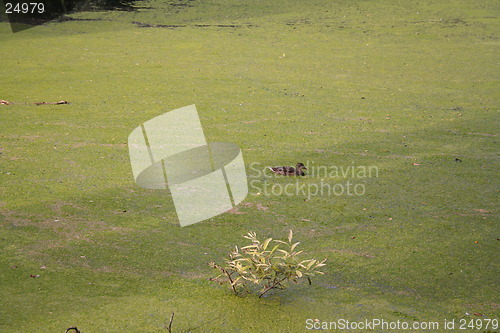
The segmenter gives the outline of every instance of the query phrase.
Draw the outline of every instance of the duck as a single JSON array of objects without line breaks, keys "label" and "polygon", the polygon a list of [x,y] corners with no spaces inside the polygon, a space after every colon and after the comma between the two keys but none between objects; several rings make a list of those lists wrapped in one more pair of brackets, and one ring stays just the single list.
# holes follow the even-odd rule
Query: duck
[{"label": "duck", "polygon": [[307,169],[303,163],[298,163],[295,168],[290,166],[273,167],[269,167],[269,169],[273,172],[277,174],[289,176],[305,176],[305,174],[303,170],[307,170]]}]

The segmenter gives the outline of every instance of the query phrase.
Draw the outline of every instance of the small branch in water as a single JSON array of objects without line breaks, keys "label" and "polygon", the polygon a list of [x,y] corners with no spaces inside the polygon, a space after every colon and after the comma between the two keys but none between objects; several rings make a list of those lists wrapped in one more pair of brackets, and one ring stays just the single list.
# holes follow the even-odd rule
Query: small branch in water
[{"label": "small branch in water", "polygon": [[169,333],[172,333],[172,330],[171,329],[174,317],[174,312],[172,312],[172,314],[170,318],[169,324],[167,328],[167,329]]},{"label": "small branch in water", "polygon": [[[229,272],[222,267],[219,266],[212,262],[211,263],[207,263],[212,267],[218,269],[224,274],[226,274],[230,283],[234,293],[237,295],[238,295],[238,293],[234,284],[233,280],[231,276],[232,273]],[[213,281],[216,279],[211,279],[209,280]]]},{"label": "small branch in water", "polygon": [[281,282],[283,282],[286,278],[286,277],[280,280],[275,279],[273,282],[273,284],[265,289],[264,292],[261,293],[259,297],[260,298],[270,290],[274,288],[276,288],[276,286],[282,286]]},{"label": "small branch in water", "polygon": [[61,101],[49,103],[45,102],[33,103],[36,105],[55,105],[66,104],[70,104],[67,101],[63,100],[61,100]]},{"label": "small branch in water", "polygon": [[70,331],[71,330],[73,330],[78,333],[80,333],[82,332],[78,330],[77,327],[69,327],[71,328],[67,328],[65,332],[66,333]]},{"label": "small branch in water", "polygon": [[[22,104],[29,105],[27,104],[42,105],[56,105],[67,104],[71,104],[67,101],[63,100],[56,102],[44,102],[28,103],[24,103]],[[18,104],[20,103],[15,103],[0,99],[0,105],[9,105]]]}]

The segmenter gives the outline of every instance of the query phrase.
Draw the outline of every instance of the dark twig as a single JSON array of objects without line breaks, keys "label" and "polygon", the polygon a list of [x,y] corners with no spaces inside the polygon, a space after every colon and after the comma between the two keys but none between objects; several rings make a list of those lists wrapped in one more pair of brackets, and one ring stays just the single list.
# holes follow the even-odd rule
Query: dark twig
[{"label": "dark twig", "polygon": [[274,280],[272,285],[266,288],[263,293],[260,294],[259,298],[260,298],[266,293],[270,290],[274,288],[278,288],[275,286],[282,286],[281,282],[283,282],[286,278],[285,276],[283,279],[279,280]]},{"label": "dark twig", "polygon": [[225,270],[223,268],[223,270],[227,275],[229,279],[233,290],[236,295],[238,295],[235,284],[234,283],[231,277],[231,274]]},{"label": "dark twig", "polygon": [[56,105],[67,104],[71,104],[67,101],[63,100],[56,102],[45,102],[27,103],[15,103],[0,99],[0,105],[9,105],[18,104],[22,104],[29,105],[27,104],[42,105]]},{"label": "dark twig", "polygon": [[[238,291],[237,293],[236,287],[231,276],[231,273],[229,272],[225,269],[214,263],[210,263],[208,264],[215,268],[220,270],[222,273],[227,275],[234,293],[237,295],[238,295]],[[213,281],[213,279],[209,279],[212,281]]]},{"label": "dark twig", "polygon": [[174,317],[174,312],[172,312],[172,314],[170,318],[169,324],[167,328],[168,332],[171,333],[172,331],[171,329]]},{"label": "dark twig", "polygon": [[71,330],[73,330],[78,333],[80,333],[82,332],[78,330],[77,327],[69,327],[71,328],[67,328],[65,332],[66,333],[70,331]]},{"label": "dark twig", "polygon": [[33,103],[36,105],[55,105],[66,104],[70,104],[66,101],[64,100],[60,100],[62,101],[47,103],[49,102],[43,102]]}]

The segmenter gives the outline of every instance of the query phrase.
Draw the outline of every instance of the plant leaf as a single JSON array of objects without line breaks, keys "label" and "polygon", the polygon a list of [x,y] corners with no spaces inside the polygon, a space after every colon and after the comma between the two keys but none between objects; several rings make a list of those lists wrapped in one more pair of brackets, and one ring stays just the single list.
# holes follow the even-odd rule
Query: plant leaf
[{"label": "plant leaf", "polygon": [[288,241],[291,243],[293,236],[293,231],[290,229],[288,237]]},{"label": "plant leaf", "polygon": [[296,242],[298,243],[293,244],[290,249],[290,251],[293,251],[298,244],[300,244],[300,242]]},{"label": "plant leaf", "polygon": [[306,269],[309,270],[312,266],[315,262],[316,264],[316,260],[312,259],[314,260],[310,260],[312,261],[308,264]]},{"label": "plant leaf", "polygon": [[251,244],[246,246],[241,247],[241,249],[254,248],[259,246],[255,244]]},{"label": "plant leaf", "polygon": [[273,238],[269,238],[265,240],[262,245],[263,250],[267,250],[266,249],[268,245],[272,239]]},{"label": "plant leaf", "polygon": [[242,278],[240,277],[236,278],[231,284],[233,286],[237,284],[237,282]]},{"label": "plant leaf", "polygon": [[278,244],[276,245],[275,245],[269,254],[270,257],[279,247],[279,244]]}]

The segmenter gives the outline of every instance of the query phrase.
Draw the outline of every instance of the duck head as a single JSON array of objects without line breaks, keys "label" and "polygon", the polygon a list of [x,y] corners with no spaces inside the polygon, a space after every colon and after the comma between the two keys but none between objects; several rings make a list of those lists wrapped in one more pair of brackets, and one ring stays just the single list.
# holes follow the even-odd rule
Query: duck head
[{"label": "duck head", "polygon": [[305,174],[303,170],[307,170],[307,169],[303,163],[298,163],[296,166],[295,173],[298,175],[304,176]]},{"label": "duck head", "polygon": [[296,169],[301,170],[299,169],[303,169],[307,170],[307,169],[303,163],[299,163],[296,165]]}]

